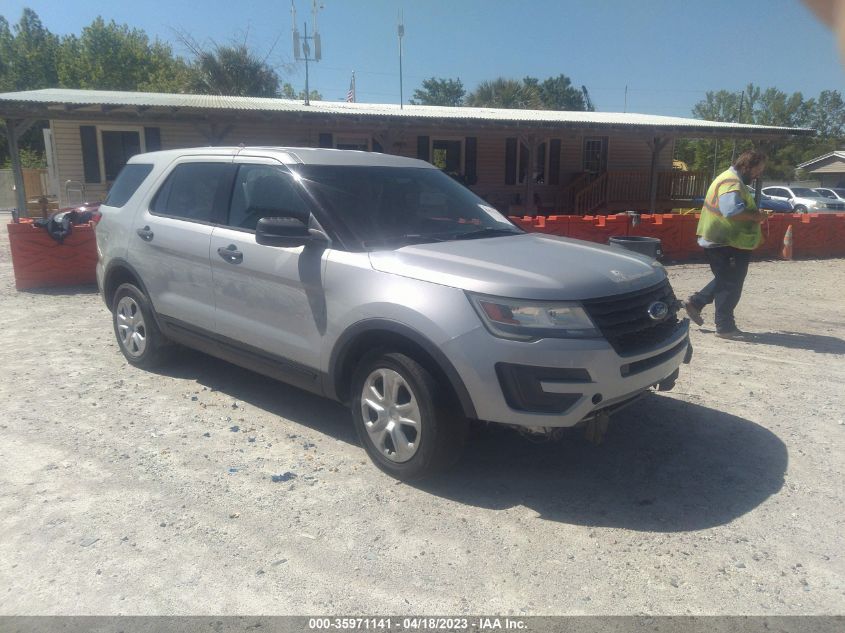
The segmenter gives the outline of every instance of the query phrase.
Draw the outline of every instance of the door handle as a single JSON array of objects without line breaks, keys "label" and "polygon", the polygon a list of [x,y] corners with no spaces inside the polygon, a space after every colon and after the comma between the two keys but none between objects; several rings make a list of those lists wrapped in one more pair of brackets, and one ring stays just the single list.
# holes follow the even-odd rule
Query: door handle
[{"label": "door handle", "polygon": [[149,226],[145,226],[144,228],[136,230],[137,235],[142,239],[147,242],[152,241],[154,235],[153,231],[151,231]]},{"label": "door handle", "polygon": [[217,251],[220,257],[225,261],[232,264],[240,264],[243,260],[243,253],[236,248],[235,244],[231,244],[227,247],[219,247]]}]

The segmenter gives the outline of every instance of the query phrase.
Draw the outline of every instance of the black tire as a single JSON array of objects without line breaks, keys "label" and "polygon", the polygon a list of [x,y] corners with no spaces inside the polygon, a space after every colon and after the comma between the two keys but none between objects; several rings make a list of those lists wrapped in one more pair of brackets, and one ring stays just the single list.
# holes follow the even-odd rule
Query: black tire
[{"label": "black tire", "polygon": [[[169,359],[172,347],[159,329],[149,301],[145,294],[133,284],[125,283],[118,287],[112,299],[112,315],[113,327],[119,348],[129,363],[140,368],[149,369],[160,365]],[[127,324],[123,318],[127,313],[127,306],[133,314],[140,313],[141,319],[137,324],[129,327],[137,327],[137,333],[144,341],[141,349],[138,343],[139,337],[125,336]]]},{"label": "black tire", "polygon": [[[450,390],[439,383],[426,368],[409,356],[402,353],[373,350],[359,362],[352,379],[352,413],[359,439],[372,460],[381,470],[400,480],[416,480],[431,476],[453,465],[461,455],[467,437],[469,424],[452,397]],[[398,373],[405,383],[400,389],[407,387],[407,391],[416,402],[419,413],[419,429],[415,439],[417,445],[412,457],[406,461],[395,461],[399,457],[394,451],[394,459],[377,446],[370,434],[362,405],[363,393],[367,381],[377,370],[388,370]]]},{"label": "black tire", "polygon": [[807,213],[807,207],[803,205],[797,205],[793,210],[797,213]]}]

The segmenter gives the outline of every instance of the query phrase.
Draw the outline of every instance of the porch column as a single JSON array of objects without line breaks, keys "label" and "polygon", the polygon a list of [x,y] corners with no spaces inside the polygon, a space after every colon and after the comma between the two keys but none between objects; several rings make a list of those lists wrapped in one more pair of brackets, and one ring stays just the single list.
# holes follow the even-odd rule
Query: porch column
[{"label": "porch column", "polygon": [[11,160],[11,165],[14,179],[16,194],[16,202],[18,213],[18,217],[27,216],[26,195],[19,153],[18,138],[24,133],[33,125],[35,121],[30,119],[21,120],[7,119],[5,122],[6,133]]},{"label": "porch column", "polygon": [[535,168],[537,144],[537,139],[533,136],[522,136],[520,139],[526,146],[528,150],[528,164],[525,170],[525,190],[524,188],[525,198],[524,203],[525,215],[536,215],[537,209],[534,200],[534,174]]},{"label": "porch column", "polygon": [[656,210],[656,204],[658,180],[657,166],[659,154],[669,141],[669,138],[655,137],[646,142],[652,151],[650,171],[650,211],[653,215]]}]

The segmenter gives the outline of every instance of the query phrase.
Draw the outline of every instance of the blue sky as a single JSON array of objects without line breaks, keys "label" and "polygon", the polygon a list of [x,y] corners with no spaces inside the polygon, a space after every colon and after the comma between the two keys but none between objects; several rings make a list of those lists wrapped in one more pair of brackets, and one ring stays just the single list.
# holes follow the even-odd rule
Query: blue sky
[{"label": "blue sky", "polygon": [[[823,89],[844,89],[845,78],[831,33],[797,0],[764,0],[691,2],[687,0],[586,0],[578,3],[548,0],[323,0],[318,20],[323,44],[323,61],[312,66],[311,85],[328,100],[344,99],[353,69],[356,73],[358,102],[399,102],[397,14],[400,7],[404,14],[404,93],[406,102],[425,77],[459,77],[470,90],[481,80],[530,75],[542,78],[563,73],[588,88],[599,111],[623,111],[628,84],[627,111],[682,116],[709,90],[740,89],[749,82],[815,97]],[[14,24],[25,5],[34,9],[49,29],[59,34],[77,32],[98,15],[144,29],[147,33],[173,43],[177,53],[187,55],[174,33],[185,30],[200,42],[226,43],[246,40],[250,47],[277,67],[285,80],[304,88],[304,68],[297,64],[288,75],[285,68],[292,60],[290,0],[144,0],[104,2],[91,0],[2,0],[0,13]],[[311,29],[311,0],[297,0],[298,22],[307,19]]]}]

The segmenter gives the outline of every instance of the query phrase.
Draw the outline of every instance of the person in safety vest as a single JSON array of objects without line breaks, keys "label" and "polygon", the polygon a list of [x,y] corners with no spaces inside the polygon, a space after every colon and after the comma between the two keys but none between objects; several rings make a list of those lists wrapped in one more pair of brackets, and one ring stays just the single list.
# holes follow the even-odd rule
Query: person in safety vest
[{"label": "person in safety vest", "polygon": [[707,191],[696,232],[714,277],[702,290],[690,296],[684,304],[685,309],[691,320],[700,326],[704,323],[700,313],[706,305],[715,302],[715,314],[716,336],[734,340],[744,335],[736,326],[734,311],[740,299],[751,253],[762,241],[761,224],[768,215],[757,209],[754,196],[747,184],[760,177],[765,168],[766,156],[762,152],[749,150],[742,153],[730,168],[717,176]]}]

